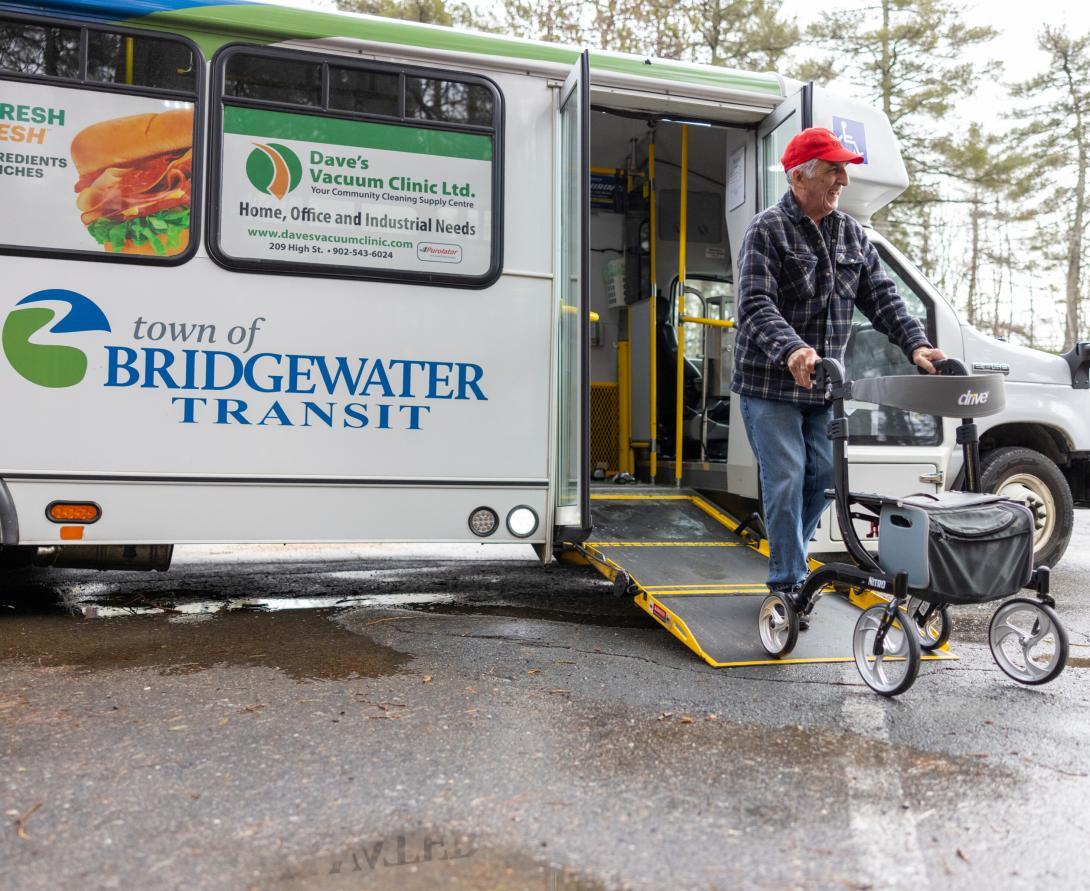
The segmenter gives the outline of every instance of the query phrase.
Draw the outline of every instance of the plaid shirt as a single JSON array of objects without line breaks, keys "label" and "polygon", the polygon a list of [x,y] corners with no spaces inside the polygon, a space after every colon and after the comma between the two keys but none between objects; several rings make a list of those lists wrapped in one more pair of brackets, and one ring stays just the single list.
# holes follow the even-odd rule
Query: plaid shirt
[{"label": "plaid shirt", "polygon": [[748,228],[741,249],[737,301],[737,332],[732,388],[734,393],[803,404],[823,404],[824,393],[797,387],[787,367],[787,358],[797,349],[810,345],[822,356],[843,360],[856,306],[909,357],[919,346],[930,346],[922,325],[910,316],[891,279],[882,268],[878,254],[858,223],[840,211],[831,212],[819,225],[803,213],[790,190],[778,203],[758,215]]}]

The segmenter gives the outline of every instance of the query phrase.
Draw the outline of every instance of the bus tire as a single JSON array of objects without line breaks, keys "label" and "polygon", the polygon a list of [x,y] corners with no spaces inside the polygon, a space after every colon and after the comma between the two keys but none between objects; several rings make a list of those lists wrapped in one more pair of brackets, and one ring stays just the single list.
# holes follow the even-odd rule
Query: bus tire
[{"label": "bus tire", "polygon": [[1043,509],[1044,527],[1035,531],[1034,565],[1056,566],[1066,550],[1073,530],[1073,498],[1069,485],[1057,465],[1040,452],[1025,447],[1001,447],[983,456],[981,464],[981,487],[984,492],[1001,494],[1013,499],[1027,502],[1032,510]]}]

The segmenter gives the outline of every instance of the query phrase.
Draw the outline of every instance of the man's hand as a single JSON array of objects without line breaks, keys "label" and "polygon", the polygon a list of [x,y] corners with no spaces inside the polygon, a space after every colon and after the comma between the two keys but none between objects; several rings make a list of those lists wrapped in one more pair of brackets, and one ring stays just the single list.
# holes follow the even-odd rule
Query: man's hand
[{"label": "man's hand", "polygon": [[787,366],[796,384],[806,389],[811,389],[813,385],[812,377],[821,359],[816,350],[810,347],[804,347],[796,350],[789,355],[787,362]]},{"label": "man's hand", "polygon": [[947,358],[944,352],[940,349],[928,347],[917,347],[912,354],[912,360],[914,364],[925,371],[930,374],[936,374],[937,370],[933,363]]}]

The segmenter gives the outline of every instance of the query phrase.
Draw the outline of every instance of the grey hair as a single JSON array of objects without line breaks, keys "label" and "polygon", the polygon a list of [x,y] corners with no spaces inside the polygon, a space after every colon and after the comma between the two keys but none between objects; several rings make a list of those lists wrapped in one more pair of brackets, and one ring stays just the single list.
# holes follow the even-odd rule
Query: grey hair
[{"label": "grey hair", "polygon": [[814,158],[787,170],[786,173],[789,183],[793,181],[792,172],[799,171],[804,179],[808,179],[813,176],[817,168],[818,163],[820,159]]}]

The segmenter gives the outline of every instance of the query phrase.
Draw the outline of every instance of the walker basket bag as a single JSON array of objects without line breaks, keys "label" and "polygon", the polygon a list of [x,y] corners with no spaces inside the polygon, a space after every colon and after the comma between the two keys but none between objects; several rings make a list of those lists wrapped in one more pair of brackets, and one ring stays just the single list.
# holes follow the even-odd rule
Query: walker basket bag
[{"label": "walker basket bag", "polygon": [[880,563],[887,572],[908,571],[911,593],[927,601],[959,604],[986,602],[1013,595],[1029,584],[1033,570],[1034,515],[1026,505],[997,496],[944,491],[939,495],[918,494],[902,499],[900,504],[883,507],[880,528]]}]

